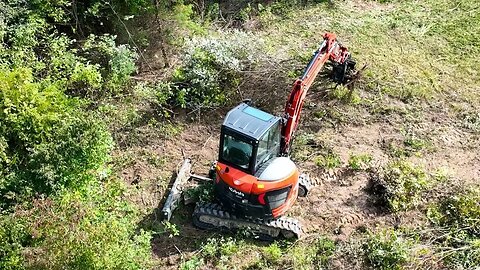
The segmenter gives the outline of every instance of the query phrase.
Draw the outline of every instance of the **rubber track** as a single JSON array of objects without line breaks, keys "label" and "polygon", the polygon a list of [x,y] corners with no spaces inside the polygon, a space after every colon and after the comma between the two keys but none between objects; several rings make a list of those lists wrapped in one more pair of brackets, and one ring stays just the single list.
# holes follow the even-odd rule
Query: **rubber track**
[{"label": "rubber track", "polygon": [[[253,220],[240,218],[222,209],[221,205],[213,203],[197,203],[193,215],[194,225],[200,228],[209,230],[214,229],[223,229],[234,230],[245,227],[244,223],[250,223],[253,225],[279,229],[280,233],[276,235],[266,235],[269,237],[265,237],[254,231],[252,231],[265,240],[269,240],[268,238],[274,239],[281,235],[288,238],[289,234],[298,239],[302,237],[303,233],[302,227],[299,221],[293,218],[283,217],[273,220],[266,221],[260,220]],[[214,225],[200,221],[200,216],[207,215],[211,217],[229,221],[234,223],[238,221],[238,226],[232,226],[232,228],[219,228]],[[252,226],[251,229],[253,228],[256,226]]]}]

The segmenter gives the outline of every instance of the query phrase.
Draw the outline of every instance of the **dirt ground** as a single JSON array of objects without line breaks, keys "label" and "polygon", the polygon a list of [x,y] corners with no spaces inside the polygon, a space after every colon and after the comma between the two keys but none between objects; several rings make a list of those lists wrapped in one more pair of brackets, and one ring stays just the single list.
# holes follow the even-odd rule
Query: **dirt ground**
[{"label": "dirt ground", "polygon": [[[334,127],[325,127],[325,123],[311,117],[312,113],[319,107],[306,106],[304,118],[299,128],[299,133],[312,133],[315,137],[325,141],[340,157],[342,161],[341,167],[333,170],[326,171],[318,167],[311,158],[297,163],[298,167],[315,179],[318,184],[307,198],[300,198],[288,215],[298,218],[303,222],[308,235],[315,234],[327,235],[338,241],[347,241],[354,231],[364,228],[370,228],[400,226],[418,226],[426,223],[425,216],[414,210],[397,215],[389,214],[374,204],[373,199],[366,189],[369,182],[369,175],[365,172],[353,172],[345,167],[350,154],[368,153],[372,156],[374,166],[379,167],[390,160],[388,149],[384,148],[386,142],[403,140],[402,130],[405,126],[405,119],[397,116],[363,122],[343,123]],[[181,125],[180,131],[170,138],[151,136],[142,145],[119,150],[117,155],[125,155],[142,156],[146,158],[136,159],[126,165],[120,174],[127,184],[136,187],[137,192],[132,192],[130,199],[143,207],[147,215],[143,223],[154,224],[160,222],[156,214],[161,208],[166,195],[167,184],[185,156],[192,159],[194,173],[205,174],[217,155],[219,132],[223,116],[227,109],[210,112],[191,121],[175,120],[174,125]],[[418,164],[424,166],[426,171],[432,173],[440,168],[448,168],[448,174],[468,183],[480,178],[480,166],[478,136],[465,130],[444,113],[440,112],[423,118],[415,119],[414,131],[430,142],[430,147],[408,158]],[[181,232],[181,236],[170,238],[160,233],[152,240],[152,250],[162,266],[176,268],[186,254],[194,250],[194,243],[200,242],[208,237],[209,233],[199,231],[192,226],[190,216],[193,207],[183,207],[174,214],[172,222],[178,225]],[[368,118],[367,112],[356,111],[353,116]],[[338,105],[338,110],[350,111],[343,105]],[[321,100],[317,100],[318,106],[327,105]],[[314,147],[307,146],[307,151],[314,151]],[[161,161],[151,162],[155,157]]]},{"label": "dirt ground", "polygon": [[[321,78],[319,85],[312,87],[306,101],[297,136],[308,135],[316,139],[314,145],[307,144],[294,149],[293,158],[301,171],[307,173],[316,180],[317,185],[307,198],[300,198],[288,214],[301,220],[307,233],[306,237],[318,234],[327,236],[340,242],[348,241],[355,232],[360,230],[401,226],[416,228],[426,226],[427,222],[425,215],[416,209],[393,215],[375,204],[374,199],[367,190],[370,174],[365,171],[355,172],[347,168],[347,161],[352,154],[369,154],[373,157],[372,168],[380,168],[395,158],[389,145],[402,147],[406,137],[412,134],[426,143],[424,147],[409,154],[406,158],[432,175],[441,171],[460,185],[479,182],[480,176],[480,135],[465,128],[458,116],[445,104],[448,97],[436,98],[432,101],[408,103],[398,99],[385,97],[378,104],[368,105],[363,104],[355,105],[342,103],[327,97]],[[155,227],[160,223],[157,214],[162,206],[174,174],[185,157],[192,158],[194,173],[205,174],[217,156],[220,128],[224,116],[229,108],[222,109],[191,112],[179,112],[172,119],[170,124],[175,131],[158,135],[159,130],[151,127],[141,127],[136,131],[142,134],[141,143],[117,148],[115,155],[116,159],[127,160],[121,163],[119,176],[131,187],[130,198],[145,211],[145,217],[140,226]],[[192,226],[190,217],[193,207],[187,206],[176,211],[172,220],[182,233],[178,236],[170,237],[164,233],[157,233],[152,241],[152,250],[159,262],[158,269],[176,269],[183,259],[195,252],[195,246],[209,237],[211,233],[200,231]],[[291,70],[292,66],[284,67],[266,66],[267,76],[258,76],[259,80],[245,80],[234,100],[239,102],[244,98],[251,98],[258,107],[277,115],[281,114],[283,105],[291,88],[282,70]],[[339,155],[341,162],[340,168],[325,171],[313,162],[319,145],[326,145]],[[357,9],[390,10],[391,5],[381,5],[376,2],[352,1]],[[371,98],[374,94],[361,87],[356,90],[360,97]],[[337,269],[347,269],[350,263],[339,259],[334,263]],[[459,107],[470,107],[466,101],[449,100]],[[317,112],[326,112],[323,117],[316,117]],[[294,152],[301,152],[302,159]],[[257,90],[262,85],[262,91]]]}]

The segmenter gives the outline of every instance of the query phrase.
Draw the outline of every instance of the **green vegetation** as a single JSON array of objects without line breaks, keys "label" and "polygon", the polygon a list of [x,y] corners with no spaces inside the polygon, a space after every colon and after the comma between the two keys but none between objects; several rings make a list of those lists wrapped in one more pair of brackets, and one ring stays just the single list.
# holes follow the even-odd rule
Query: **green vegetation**
[{"label": "green vegetation", "polygon": [[411,243],[407,240],[398,235],[395,231],[391,230],[376,233],[370,232],[368,238],[365,243],[364,246],[365,255],[369,264],[376,269],[387,270],[398,270],[403,269],[403,267],[410,259],[409,254]]},{"label": "green vegetation", "polygon": [[327,151],[326,153],[315,157],[314,161],[317,166],[323,168],[328,169],[332,169],[340,167],[341,163],[342,163],[340,158],[338,154],[337,154],[332,151]]},{"label": "green vegetation", "polygon": [[348,167],[353,170],[356,171],[365,170],[369,168],[371,164],[372,159],[373,159],[371,155],[367,154],[360,154],[358,155],[350,155],[348,162]]},{"label": "green vegetation", "polygon": [[[150,250],[150,232],[136,231],[139,214],[137,207],[122,199],[125,191],[119,180],[108,177],[110,169],[107,164],[114,144],[106,123],[101,120],[100,114],[89,109],[96,98],[120,93],[128,83],[131,74],[136,71],[135,62],[137,55],[128,44],[116,45],[112,20],[124,12],[128,13],[143,9],[147,2],[138,1],[127,5],[120,1],[107,2],[93,1],[86,3],[63,1],[34,1],[28,2],[14,0],[0,3],[0,211],[0,269],[59,269],[64,268],[87,269],[141,269],[149,267],[151,259]],[[99,23],[111,27],[111,32],[94,31]]]},{"label": "green vegetation", "polygon": [[[335,243],[330,239],[326,237],[316,237],[309,243],[295,243],[282,241],[278,242],[274,242],[267,245],[259,245],[254,242],[243,240],[238,234],[235,238],[229,237],[214,237],[210,238],[205,242],[201,243],[199,250],[195,252],[193,256],[183,262],[180,269],[196,269],[203,265],[213,265],[219,269],[239,268],[244,269],[282,269],[290,267],[296,269],[326,269],[330,266],[331,260],[337,248]],[[259,254],[259,256],[250,256],[253,254]]]},{"label": "green vegetation", "polygon": [[70,192],[52,199],[39,199],[34,201],[32,206],[22,206],[14,213],[1,215],[2,230],[0,229],[1,256],[0,265],[4,269],[53,269],[64,268],[87,269],[141,269],[149,266],[150,256],[150,233],[142,231],[135,233],[138,220],[138,211],[129,203],[119,199],[123,196],[124,188],[116,181],[108,181],[102,189],[99,185],[89,187],[81,192]]},{"label": "green vegetation", "polygon": [[453,267],[469,269],[477,267],[480,263],[480,203],[480,190],[475,189],[465,191],[461,192],[457,195],[453,195],[442,198],[439,202],[428,209],[428,215],[432,223],[437,227],[436,240],[435,242],[439,245],[438,252],[446,263]]},{"label": "green vegetation", "polygon": [[186,194],[186,196],[190,198],[195,201],[204,202],[212,202],[214,198],[213,199],[214,193],[214,187],[213,183],[207,182],[208,183],[203,183],[197,186],[185,190]]},{"label": "green vegetation", "polygon": [[[474,170],[480,124],[478,85],[480,65],[480,14],[477,0],[339,1],[301,0],[249,1],[138,0],[129,1],[9,0],[0,2],[0,269],[141,269],[162,268],[173,261],[182,269],[333,269],[347,267],[385,269],[421,268],[476,269],[480,264],[480,193]],[[353,91],[343,86],[335,87],[321,75],[309,92],[302,121],[292,154],[300,170],[333,169],[343,165],[334,142],[353,149],[357,143],[374,148],[377,141],[383,148],[387,163],[375,173],[370,154],[349,156],[344,180],[363,181],[354,171],[367,171],[372,178],[371,190],[379,205],[358,204],[365,195],[368,202],[371,198],[356,186],[336,186],[340,181],[325,183],[325,191],[338,190],[329,205],[345,207],[354,212],[352,224],[342,224],[344,230],[331,229],[329,222],[340,220],[335,212],[343,209],[317,209],[322,216],[312,210],[319,202],[318,198],[294,206],[293,213],[320,229],[298,242],[281,241],[266,243],[246,239],[247,233],[220,237],[210,232],[192,233],[188,214],[169,223],[148,218],[155,215],[172,170],[182,156],[178,148],[185,146],[186,154],[204,159],[212,141],[206,139],[205,145],[194,145],[208,132],[215,141],[216,125],[227,108],[245,98],[252,98],[258,106],[274,113],[281,111],[293,80],[301,73],[313,50],[317,48],[323,31],[335,32],[343,43],[348,46],[359,65],[368,64]],[[211,183],[186,191],[194,200],[211,201],[213,197]],[[377,212],[378,205],[389,209],[381,217],[364,213]],[[446,164],[452,164],[452,170],[429,173]],[[346,140],[357,136],[347,132],[365,132],[354,142]],[[371,142],[364,137],[378,132],[380,136]],[[366,220],[358,227],[355,214]]]},{"label": "green vegetation", "polygon": [[420,204],[422,200],[422,192],[426,190],[429,185],[430,177],[422,168],[414,165],[406,161],[401,160],[397,160],[391,162],[382,168],[378,174],[371,179],[371,190],[375,195],[379,203],[380,204],[385,206],[392,211],[395,212],[409,209]]},{"label": "green vegetation", "polygon": [[40,83],[33,82],[32,72],[28,69],[18,69],[10,72],[6,71],[0,72],[2,80],[2,91],[0,97],[0,105],[2,124],[0,131],[1,152],[0,183],[0,208],[5,208],[30,198],[36,193],[48,195],[63,189],[80,189],[97,177],[105,170],[104,165],[108,158],[108,154],[112,147],[112,140],[103,123],[95,119],[93,114],[89,114],[81,110],[81,104],[79,100],[69,98],[59,89],[58,84],[46,82]]},{"label": "green vegetation", "polygon": [[197,38],[188,43],[187,42],[182,66],[175,71],[172,78],[176,92],[176,101],[180,106],[194,108],[198,106],[214,106],[225,105],[240,83],[241,76],[240,72],[245,70],[254,64],[255,49],[255,37],[241,32],[234,32],[230,34],[223,34],[217,38]]},{"label": "green vegetation", "polygon": [[480,131],[480,112],[463,112],[460,116],[461,121],[462,119],[462,126],[467,129],[471,130],[471,131],[479,133]]}]

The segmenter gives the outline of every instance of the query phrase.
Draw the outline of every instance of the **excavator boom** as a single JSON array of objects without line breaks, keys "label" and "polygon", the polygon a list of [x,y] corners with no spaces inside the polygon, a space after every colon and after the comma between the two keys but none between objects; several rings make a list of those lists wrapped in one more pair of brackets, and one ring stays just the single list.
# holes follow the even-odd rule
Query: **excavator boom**
[{"label": "excavator boom", "polygon": [[285,115],[286,121],[282,130],[282,154],[288,155],[290,148],[290,143],[299,123],[300,115],[307,92],[318,74],[322,69],[325,63],[329,60],[333,63],[334,67],[333,73],[333,78],[335,82],[345,84],[347,79],[346,74],[348,67],[353,69],[354,63],[346,47],[343,46],[338,43],[336,38],[336,34],[327,32],[323,35],[324,39],[320,47],[314,54],[301,78],[296,80],[285,107]]}]

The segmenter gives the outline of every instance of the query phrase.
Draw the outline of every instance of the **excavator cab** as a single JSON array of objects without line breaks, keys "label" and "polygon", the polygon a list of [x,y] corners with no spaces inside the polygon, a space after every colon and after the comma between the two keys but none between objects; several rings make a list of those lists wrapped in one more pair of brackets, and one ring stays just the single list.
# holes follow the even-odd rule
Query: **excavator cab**
[{"label": "excavator cab", "polygon": [[219,156],[216,167],[216,172],[214,184],[216,196],[222,206],[240,216],[264,219],[277,217],[284,213],[294,202],[297,195],[298,171],[294,163],[288,157],[281,157],[281,135],[282,119],[243,103],[228,112],[221,130]]},{"label": "excavator cab", "polygon": [[277,117],[253,107],[243,103],[233,109],[228,113],[222,126],[220,142],[219,157],[218,161],[251,175],[255,175],[261,168],[265,164],[273,158],[280,155],[280,146],[281,132],[280,128],[281,118]]}]

